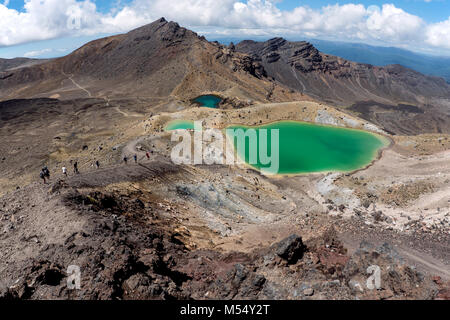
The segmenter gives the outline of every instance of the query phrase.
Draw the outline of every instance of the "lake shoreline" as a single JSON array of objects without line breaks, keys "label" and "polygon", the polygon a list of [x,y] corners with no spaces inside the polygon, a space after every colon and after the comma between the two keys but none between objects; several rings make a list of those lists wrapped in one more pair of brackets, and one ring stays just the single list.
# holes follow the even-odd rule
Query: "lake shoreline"
[{"label": "lake shoreline", "polygon": [[[293,120],[284,120],[280,121],[271,121],[263,124],[255,125],[244,125],[234,124],[226,126],[223,130],[234,127],[244,128],[247,129],[262,128],[279,123],[303,124],[312,127],[323,127],[335,129],[340,129],[350,131],[354,131],[370,135],[376,138],[382,145],[375,150],[374,151],[374,155],[370,156],[371,160],[368,164],[360,168],[348,170],[323,170],[303,172],[272,174],[268,174],[256,166],[252,165],[241,159],[241,164],[245,167],[257,171],[266,176],[277,178],[301,176],[319,174],[327,174],[336,173],[353,174],[366,169],[371,166],[382,157],[384,151],[391,148],[395,144],[392,138],[384,134],[355,128],[351,128],[322,124],[318,124],[310,122]],[[230,140],[227,134],[227,143],[234,145]],[[236,148],[234,147],[236,156],[242,158],[237,154]]]}]

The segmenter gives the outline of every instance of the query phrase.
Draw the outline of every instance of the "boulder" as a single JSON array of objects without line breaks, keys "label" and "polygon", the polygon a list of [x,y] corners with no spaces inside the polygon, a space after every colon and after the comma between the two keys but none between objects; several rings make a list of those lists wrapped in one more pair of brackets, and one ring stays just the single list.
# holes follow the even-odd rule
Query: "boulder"
[{"label": "boulder", "polygon": [[295,264],[298,260],[302,258],[306,248],[302,241],[301,237],[295,234],[292,234],[287,238],[283,240],[275,245],[276,254],[280,257],[285,260],[290,264]]}]

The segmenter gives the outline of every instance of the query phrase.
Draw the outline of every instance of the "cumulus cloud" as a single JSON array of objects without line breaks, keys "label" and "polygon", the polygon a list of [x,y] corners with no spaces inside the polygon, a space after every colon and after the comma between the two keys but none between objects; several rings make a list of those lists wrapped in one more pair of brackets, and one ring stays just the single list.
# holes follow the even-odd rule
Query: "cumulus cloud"
[{"label": "cumulus cloud", "polygon": [[429,25],[419,17],[408,13],[392,4],[365,7],[361,4],[328,5],[320,9],[313,9],[307,6],[300,6],[289,11],[278,9],[275,4],[279,0],[248,0],[244,2],[236,0],[179,0],[175,1],[161,0],[135,0],[130,4],[119,8],[115,7],[108,13],[100,13],[92,0],[26,0],[24,10],[20,12],[0,4],[0,46],[6,46],[33,41],[53,38],[70,35],[90,35],[100,33],[124,32],[152,21],[162,16],[198,31],[203,30],[208,34],[239,36],[273,34],[293,36],[323,37],[344,40],[358,40],[410,47],[414,45],[442,48],[450,48],[450,20]]},{"label": "cumulus cloud", "polygon": [[[0,45],[7,46],[34,41],[54,38],[75,33],[82,30],[85,32],[92,26],[97,24],[98,16],[95,5],[91,1],[78,2],[74,0],[25,0],[24,12],[11,9],[4,5],[0,5]],[[78,30],[75,30],[73,25],[70,25],[71,18],[75,18],[80,22],[77,26]]]},{"label": "cumulus cloud", "polygon": [[443,22],[433,24],[428,27],[426,33],[426,42],[431,45],[437,47],[441,47],[450,49],[450,16],[449,19]]},{"label": "cumulus cloud", "polygon": [[417,34],[425,25],[424,21],[418,17],[407,13],[391,4],[385,4],[380,11],[380,9],[373,6],[368,9],[367,27],[371,35],[379,39],[387,39],[394,41],[417,40]]}]

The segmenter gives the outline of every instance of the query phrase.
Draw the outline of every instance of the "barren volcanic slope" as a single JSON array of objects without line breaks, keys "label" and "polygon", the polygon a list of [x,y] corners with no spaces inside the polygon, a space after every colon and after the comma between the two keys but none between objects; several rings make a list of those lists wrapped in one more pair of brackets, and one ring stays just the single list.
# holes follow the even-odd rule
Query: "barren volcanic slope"
[{"label": "barren volcanic slope", "polygon": [[393,65],[385,67],[376,67],[371,65],[352,62],[341,58],[321,53],[308,42],[290,42],[282,38],[275,38],[264,42],[257,42],[248,40],[237,43],[236,50],[250,54],[263,65],[268,75],[280,82],[292,88],[317,99],[338,106],[352,106],[351,110],[383,127],[388,131],[399,134],[409,134],[439,132],[450,132],[450,85],[442,78],[427,76],[398,65]]},{"label": "barren volcanic slope", "polygon": [[[229,47],[210,42],[173,22],[161,19],[126,34],[92,41],[68,56],[31,66],[9,67],[0,73],[0,298],[41,299],[434,299],[449,298],[450,261],[449,252],[450,136],[444,133],[413,136],[391,136],[373,123],[323,103],[330,96],[316,96],[334,76],[312,70],[311,80],[297,72],[292,74],[311,81],[307,87],[318,101],[289,87],[290,81],[268,79],[266,75],[274,71],[271,64],[265,69],[260,62]],[[169,156],[176,143],[164,128],[173,120],[202,121],[205,127],[223,129],[231,125],[256,126],[283,120],[295,120],[378,132],[392,140],[392,146],[367,168],[354,172],[326,172],[297,176],[266,176],[245,166],[213,165],[174,165]],[[68,265],[79,265],[82,275],[80,290],[68,290],[66,281]],[[222,98],[217,108],[201,108],[191,100],[202,94],[215,94]],[[369,265],[380,266],[382,284],[378,291],[366,287]],[[336,78],[334,85],[352,91],[362,78],[351,75],[340,83]],[[431,96],[442,97],[446,88],[439,89],[438,79],[435,86],[423,87]],[[51,171],[50,181],[45,185],[39,178],[39,171],[45,164]],[[406,115],[415,115],[422,106],[402,107]],[[357,90],[352,98],[380,101]],[[391,87],[409,86],[399,77]],[[79,162],[80,175],[72,172],[73,161]],[[124,156],[131,158],[136,153],[138,161],[122,162]],[[62,165],[69,169],[68,177],[61,174]],[[378,93],[386,93],[387,88],[380,85]],[[95,159],[100,161],[100,169],[93,166]]]}]

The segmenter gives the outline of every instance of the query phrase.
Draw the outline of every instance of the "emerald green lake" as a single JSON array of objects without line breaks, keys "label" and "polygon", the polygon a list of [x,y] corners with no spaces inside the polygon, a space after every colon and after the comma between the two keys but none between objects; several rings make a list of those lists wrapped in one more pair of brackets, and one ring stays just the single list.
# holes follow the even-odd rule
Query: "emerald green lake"
[{"label": "emerald green lake", "polygon": [[194,123],[193,121],[183,120],[173,120],[166,125],[165,130],[166,131],[171,131],[179,129],[194,129]]},{"label": "emerald green lake", "polygon": [[[270,156],[271,144],[271,129],[279,129],[279,167],[278,174],[295,174],[328,171],[351,171],[365,167],[375,159],[380,149],[389,145],[388,139],[382,136],[363,131],[291,121],[282,121],[257,127],[231,126],[226,129],[243,129],[245,133],[250,129],[255,129],[259,140],[261,129],[267,129],[267,152]],[[245,148],[237,151],[239,157],[249,163],[249,138],[246,138]],[[256,164],[249,164],[253,167],[260,170],[270,166],[261,164],[258,144],[258,159]],[[236,150],[238,139],[234,139],[234,146]]]},{"label": "emerald green lake", "polygon": [[204,95],[198,97],[193,100],[194,102],[199,104],[200,106],[212,108],[218,108],[219,103],[223,100],[221,98],[214,95]]}]

